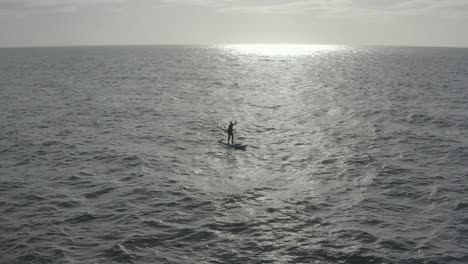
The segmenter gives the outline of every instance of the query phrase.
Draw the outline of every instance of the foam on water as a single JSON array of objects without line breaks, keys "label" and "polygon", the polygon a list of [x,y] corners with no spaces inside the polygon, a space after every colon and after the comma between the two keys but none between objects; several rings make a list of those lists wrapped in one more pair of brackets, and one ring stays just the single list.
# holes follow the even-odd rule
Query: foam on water
[{"label": "foam on water", "polygon": [[[468,128],[466,100],[468,96],[468,49],[313,46],[288,47],[230,46],[176,46],[0,49],[0,176],[0,263],[407,263],[466,263],[468,259],[468,211],[467,188]],[[227,140],[218,127],[231,120],[238,120],[237,131],[238,140],[249,145],[247,151],[228,150],[217,143],[219,139]]]}]

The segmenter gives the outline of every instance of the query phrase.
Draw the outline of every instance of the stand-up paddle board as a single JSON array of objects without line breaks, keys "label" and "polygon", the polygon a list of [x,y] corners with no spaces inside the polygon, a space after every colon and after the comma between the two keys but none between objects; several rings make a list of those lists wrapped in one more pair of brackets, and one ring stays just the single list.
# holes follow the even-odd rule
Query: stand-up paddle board
[{"label": "stand-up paddle board", "polygon": [[238,150],[246,150],[247,146],[248,145],[238,144],[240,143],[233,144],[229,144],[225,143],[221,140],[219,140],[218,143],[219,143],[225,146],[225,147],[232,148]]}]

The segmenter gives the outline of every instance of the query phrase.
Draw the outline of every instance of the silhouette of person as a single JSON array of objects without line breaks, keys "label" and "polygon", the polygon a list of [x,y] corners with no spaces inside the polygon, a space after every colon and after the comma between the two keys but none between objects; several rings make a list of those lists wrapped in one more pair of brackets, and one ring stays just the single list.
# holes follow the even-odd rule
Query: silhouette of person
[{"label": "silhouette of person", "polygon": [[228,139],[227,143],[229,144],[229,143],[231,139],[231,144],[234,144],[234,139],[233,128],[235,124],[236,126],[237,122],[236,120],[234,124],[231,120],[231,122],[229,124],[227,131],[228,135]]}]

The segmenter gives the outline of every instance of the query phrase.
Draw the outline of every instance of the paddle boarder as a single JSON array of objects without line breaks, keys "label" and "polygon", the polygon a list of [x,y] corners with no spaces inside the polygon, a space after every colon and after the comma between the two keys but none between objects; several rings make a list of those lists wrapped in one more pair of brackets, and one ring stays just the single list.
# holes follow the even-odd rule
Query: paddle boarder
[{"label": "paddle boarder", "polygon": [[238,124],[236,120],[234,124],[231,120],[230,122],[227,130],[228,135],[228,139],[227,143],[228,145],[231,139],[231,144],[234,144],[234,136],[233,129],[234,125]]}]

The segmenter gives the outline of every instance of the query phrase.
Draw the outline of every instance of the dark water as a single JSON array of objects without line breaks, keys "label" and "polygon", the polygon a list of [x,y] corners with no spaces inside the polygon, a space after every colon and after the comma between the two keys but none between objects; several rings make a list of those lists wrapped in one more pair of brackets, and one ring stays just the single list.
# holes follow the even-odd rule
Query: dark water
[{"label": "dark water", "polygon": [[[146,47],[28,48],[0,50],[0,263],[422,263],[468,263],[468,64],[468,49],[312,46],[157,46]],[[237,120],[238,141],[249,145],[246,151],[228,149],[216,142],[227,137],[217,126],[226,126],[230,120]]]}]

